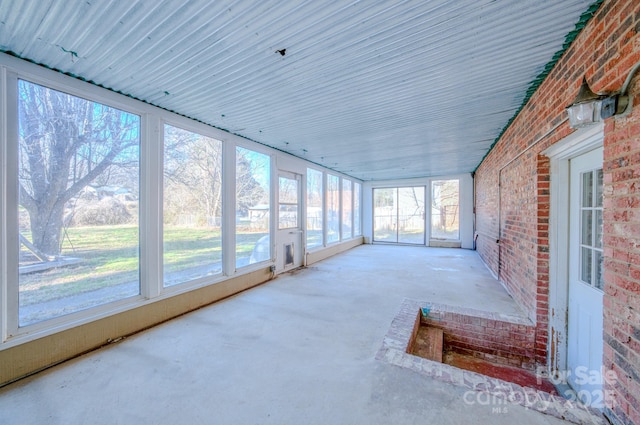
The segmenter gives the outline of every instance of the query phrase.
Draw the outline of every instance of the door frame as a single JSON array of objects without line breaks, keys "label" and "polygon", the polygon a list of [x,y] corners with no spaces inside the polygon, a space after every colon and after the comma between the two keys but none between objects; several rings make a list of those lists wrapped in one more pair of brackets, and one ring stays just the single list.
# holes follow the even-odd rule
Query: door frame
[{"label": "door frame", "polygon": [[[277,274],[291,270],[299,267],[306,266],[306,229],[305,222],[306,216],[305,199],[306,197],[304,188],[306,184],[305,175],[299,172],[278,168],[276,174],[276,189],[275,225],[274,229],[275,263]],[[297,222],[297,228],[290,228],[280,229],[280,179],[281,177],[297,181],[297,195],[298,199]],[[288,267],[285,260],[285,244],[290,241],[294,244],[294,263]],[[296,236],[283,237],[283,234],[293,235],[295,233]]]},{"label": "door frame", "polygon": [[550,158],[550,205],[549,228],[549,322],[547,350],[547,372],[553,377],[561,377],[567,370],[568,341],[567,337],[568,325],[569,253],[569,200],[570,178],[570,159],[603,146],[604,134],[604,124],[600,123],[593,126],[577,130],[559,142],[541,153]]}]

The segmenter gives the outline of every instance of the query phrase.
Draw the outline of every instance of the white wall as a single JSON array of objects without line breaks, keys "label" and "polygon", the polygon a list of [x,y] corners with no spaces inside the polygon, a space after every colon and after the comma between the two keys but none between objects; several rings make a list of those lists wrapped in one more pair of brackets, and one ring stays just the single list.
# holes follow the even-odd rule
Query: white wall
[{"label": "white wall", "polygon": [[[400,180],[365,182],[363,186],[363,234],[365,238],[365,243],[372,243],[373,239],[373,201],[372,194],[374,188],[404,187],[415,186],[427,186],[425,204],[430,205],[430,190],[431,182],[435,180],[458,179],[460,182],[460,247],[467,249],[473,249],[473,243],[474,224],[473,203],[473,179],[471,174],[459,174],[461,175],[439,176]],[[427,207],[425,220],[427,236],[426,234],[427,246],[430,238],[430,209]]]}]

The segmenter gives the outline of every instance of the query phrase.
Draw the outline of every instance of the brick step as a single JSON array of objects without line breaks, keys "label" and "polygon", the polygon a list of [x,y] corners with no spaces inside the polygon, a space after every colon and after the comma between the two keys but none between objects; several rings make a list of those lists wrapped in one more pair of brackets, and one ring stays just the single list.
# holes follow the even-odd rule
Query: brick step
[{"label": "brick step", "polygon": [[414,342],[413,353],[414,354],[424,358],[442,363],[443,361],[443,330],[437,328],[425,326],[421,326]]}]

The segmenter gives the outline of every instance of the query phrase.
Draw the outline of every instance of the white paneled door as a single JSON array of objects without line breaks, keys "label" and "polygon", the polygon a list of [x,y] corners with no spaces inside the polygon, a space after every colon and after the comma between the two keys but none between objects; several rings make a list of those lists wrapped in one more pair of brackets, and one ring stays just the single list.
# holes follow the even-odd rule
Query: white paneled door
[{"label": "white paneled door", "polygon": [[568,322],[568,349],[567,354],[568,380],[579,398],[586,404],[599,408],[603,407],[602,376],[603,352],[603,242],[602,238],[603,220],[603,149],[599,148],[570,160],[569,255]]}]

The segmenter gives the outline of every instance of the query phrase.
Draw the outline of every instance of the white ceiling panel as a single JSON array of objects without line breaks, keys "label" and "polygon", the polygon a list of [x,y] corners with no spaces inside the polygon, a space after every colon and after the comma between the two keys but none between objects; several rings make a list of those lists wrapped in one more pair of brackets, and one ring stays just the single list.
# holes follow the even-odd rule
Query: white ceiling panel
[{"label": "white ceiling panel", "polygon": [[586,0],[271,1],[145,0],[1,0],[0,5],[0,49],[71,74],[331,168],[368,181],[454,174],[473,171],[524,99],[529,86],[562,45],[592,1]]}]

